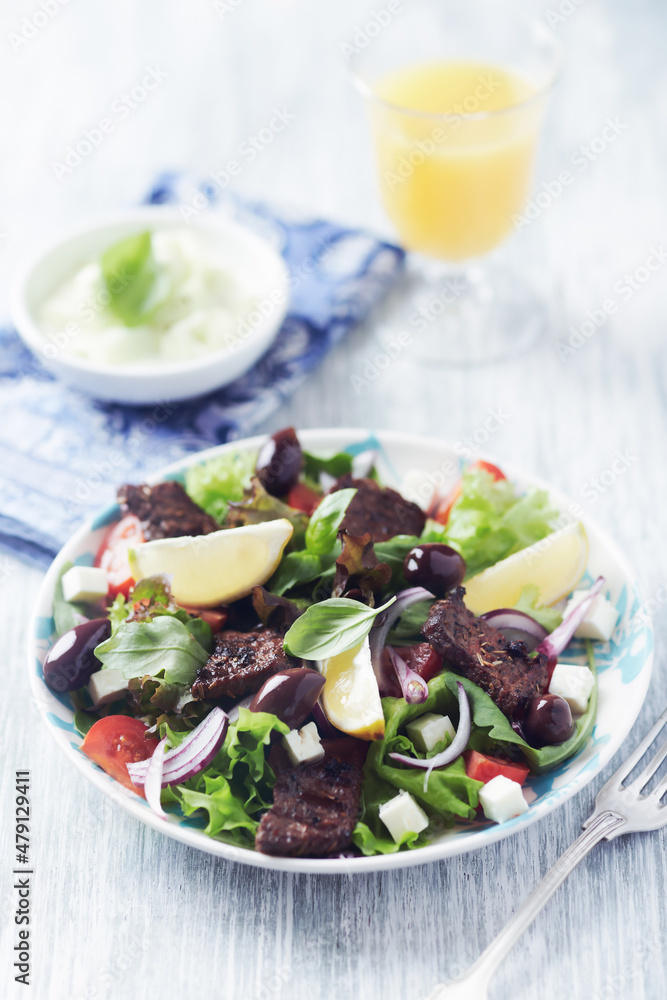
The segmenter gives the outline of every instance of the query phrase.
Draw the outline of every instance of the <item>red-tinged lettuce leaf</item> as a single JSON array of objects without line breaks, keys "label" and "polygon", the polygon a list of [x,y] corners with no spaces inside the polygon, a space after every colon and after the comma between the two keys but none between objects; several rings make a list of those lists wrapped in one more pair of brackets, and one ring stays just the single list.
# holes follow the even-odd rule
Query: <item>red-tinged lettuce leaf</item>
[{"label": "red-tinged lettuce leaf", "polygon": [[275,628],[289,628],[300,615],[304,613],[304,609],[286,598],[271,593],[262,586],[255,586],[252,592],[252,599],[253,607],[263,625]]},{"label": "red-tinged lettuce leaf", "polygon": [[375,554],[373,540],[370,532],[360,536],[353,536],[344,531],[341,535],[342,539],[342,550],[336,561],[332,593],[333,598],[359,590],[362,599],[371,606],[374,606],[374,595],[390,582],[392,571],[388,564],[380,562]]},{"label": "red-tinged lettuce leaf", "polygon": [[246,491],[243,501],[229,503],[224,527],[236,527],[283,518],[287,519],[293,525],[294,533],[287,548],[294,548],[301,547],[309,520],[308,515],[291,507],[279,499],[271,495],[266,491],[257,477],[252,477],[250,489]]}]

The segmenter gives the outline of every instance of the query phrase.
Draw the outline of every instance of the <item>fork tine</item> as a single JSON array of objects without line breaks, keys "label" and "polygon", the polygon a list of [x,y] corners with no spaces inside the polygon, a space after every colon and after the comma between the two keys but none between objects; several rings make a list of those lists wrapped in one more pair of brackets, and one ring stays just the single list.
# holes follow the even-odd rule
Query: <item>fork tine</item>
[{"label": "fork tine", "polygon": [[635,780],[626,787],[630,791],[638,794],[650,780],[667,757],[667,739]]},{"label": "fork tine", "polygon": [[667,708],[659,718],[646,736],[615,773],[609,783],[622,782],[634,768],[655,740],[658,735],[663,729],[667,723]]}]

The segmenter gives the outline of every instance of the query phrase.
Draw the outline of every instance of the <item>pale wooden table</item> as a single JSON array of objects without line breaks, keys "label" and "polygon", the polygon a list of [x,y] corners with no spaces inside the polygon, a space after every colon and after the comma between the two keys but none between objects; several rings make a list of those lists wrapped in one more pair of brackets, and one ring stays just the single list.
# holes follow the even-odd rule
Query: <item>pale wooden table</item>
[{"label": "pale wooden table", "polygon": [[[0,995],[56,1000],[131,1000],[149,995],[283,1000],[382,997],[388,1000],[420,1000],[439,979],[471,961],[576,834],[602,779],[534,828],[476,854],[400,873],[355,879],[291,877],[224,862],[174,843],[132,820],[85,783],[57,751],[31,706],[25,666],[26,624],[41,573],[2,557],[3,696],[0,702],[2,773]],[[626,301],[613,285],[640,266],[666,233],[664,105],[667,95],[664,49],[667,13],[658,0],[637,3],[551,0],[536,7],[569,15],[551,19],[566,48],[565,74],[554,101],[538,184],[568,169],[575,179],[524,234],[532,258],[542,262],[552,305],[552,328],[537,348],[519,360],[487,369],[449,371],[420,366],[410,349],[360,393],[350,382],[380,350],[371,326],[357,331],[267,427],[349,425],[403,428],[459,441],[483,427],[489,408],[502,407],[508,418],[485,445],[501,459],[516,461],[566,489],[616,537],[636,566],[649,599],[656,596],[657,660],[650,696],[630,742],[635,742],[667,701],[664,665],[667,510],[664,503],[667,388],[664,267]],[[244,137],[263,128],[275,107],[285,107],[295,120],[242,171],[237,189],[381,229],[386,226],[376,197],[362,111],[340,65],[338,48],[365,18],[355,0],[231,0],[190,9],[174,0],[63,5],[24,45],[12,37],[39,7],[8,3],[1,16],[4,155],[0,159],[0,264],[4,295],[19,253],[66,222],[138,199],[159,168],[184,165],[217,172],[234,156]],[[628,997],[659,1000],[667,995],[664,833],[600,846],[572,876],[499,972],[491,994],[497,1000]],[[34,986],[12,990],[11,785],[16,768],[33,770]],[[168,76],[71,174],[58,181],[53,165],[153,65]],[[553,345],[610,296],[619,299],[618,312],[565,362]],[[578,149],[599,137],[608,117],[621,120],[619,137],[581,171]],[[621,450],[628,469],[601,493],[593,484]]]}]

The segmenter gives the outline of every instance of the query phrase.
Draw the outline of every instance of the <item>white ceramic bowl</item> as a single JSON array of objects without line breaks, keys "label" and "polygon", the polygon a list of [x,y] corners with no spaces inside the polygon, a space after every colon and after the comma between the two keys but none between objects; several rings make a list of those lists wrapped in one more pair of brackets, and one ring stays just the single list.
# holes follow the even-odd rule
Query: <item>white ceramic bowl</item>
[{"label": "white ceramic bowl", "polygon": [[[185,223],[176,209],[165,206],[144,206],[86,222],[43,249],[30,260],[21,273],[13,290],[11,308],[12,321],[27,347],[39,357],[53,374],[96,398],[124,403],[147,404],[198,396],[228,384],[248,371],[275,339],[286,313],[289,295],[288,272],[283,259],[270,244],[246,227],[215,216]],[[39,309],[51,293],[81,266],[121,239],[138,232],[194,225],[219,239],[220,258],[229,262],[232,272],[246,274],[264,308],[249,317],[249,333],[234,349],[217,352],[189,361],[169,363],[143,361],[125,365],[106,365],[82,358],[56,347],[43,333],[38,322]]]},{"label": "white ceramic bowl", "polygon": [[[649,684],[653,655],[652,623],[640,611],[643,602],[633,573],[619,547],[589,518],[583,518],[589,541],[588,575],[605,575],[608,591],[619,612],[619,623],[610,643],[596,643],[599,698],[596,723],[589,742],[580,753],[546,774],[530,777],[526,785],[532,802],[527,812],[503,824],[462,823],[437,835],[427,846],[390,855],[348,859],[280,858],[226,844],[203,834],[204,820],[195,816],[189,819],[173,810],[165,822],[149,809],[145,801],[115,782],[80,751],[81,738],[74,728],[70,696],[56,694],[44,684],[42,666],[44,655],[55,638],[52,614],[54,588],[64,562],[90,565],[107,525],[119,517],[119,508],[113,504],[80,528],[57,556],[41,586],[36,602],[29,652],[30,682],[43,720],[68,758],[97,788],[138,819],[170,837],[210,853],[263,868],[323,874],[352,874],[417,865],[478,849],[520,831],[546,815],[585,786],[606,765],[624,741],[641,708]],[[363,430],[337,429],[299,431],[300,442],[311,452],[326,455],[345,449],[354,454],[370,448],[379,452],[378,467],[383,482],[397,486],[409,470],[417,468],[436,477],[441,484],[457,475],[460,459],[455,448],[437,440],[392,432],[373,434]],[[222,452],[239,449],[257,450],[264,439],[258,437],[197,453],[151,477],[149,482],[181,477],[186,467]],[[521,489],[530,485],[548,490],[553,502],[562,510],[568,510],[569,499],[543,481],[502,463],[503,470]],[[76,800],[63,803],[63,821],[75,828],[78,808]],[[568,661],[575,659],[575,651],[568,650]]]}]

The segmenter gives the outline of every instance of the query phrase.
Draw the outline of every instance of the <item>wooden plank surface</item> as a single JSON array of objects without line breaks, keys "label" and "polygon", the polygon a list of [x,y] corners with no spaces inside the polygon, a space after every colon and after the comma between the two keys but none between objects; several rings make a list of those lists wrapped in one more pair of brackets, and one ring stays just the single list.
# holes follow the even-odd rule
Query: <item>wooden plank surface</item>
[{"label": "wooden plank surface", "polygon": [[[0,701],[1,796],[0,995],[59,1000],[123,1000],[155,995],[255,1000],[422,999],[436,981],[471,962],[576,834],[602,778],[540,824],[492,848],[435,865],[362,878],[291,877],[224,862],[161,837],[116,809],[60,756],[31,705],[25,662],[26,627],[41,572],[2,557],[1,588],[3,697]],[[517,360],[487,368],[447,369],[424,365],[410,347],[358,392],[351,381],[381,353],[378,330],[391,333],[394,304],[353,335],[264,429],[348,425],[407,429],[456,441],[482,434],[490,408],[508,415],[484,445],[502,460],[517,462],[563,487],[616,538],[634,564],[656,611],[657,659],[650,695],[629,744],[635,742],[667,701],[664,665],[667,507],[664,455],[667,412],[667,360],[665,350],[666,265],[625,300],[614,288],[664,240],[667,206],[664,112],[667,90],[664,54],[667,12],[657,0],[575,0],[535,4],[551,20],[566,49],[564,75],[554,98],[537,185],[569,169],[575,180],[517,239],[516,253],[540,265],[550,304],[551,327],[536,349]],[[241,173],[237,190],[390,232],[377,199],[362,110],[345,77],[338,47],[367,16],[354,0],[249,0],[219,4],[102,2],[64,5],[26,44],[17,43],[27,6],[9,3],[0,16],[6,56],[0,63],[4,108],[0,261],[3,303],[19,253],[66,222],[137,199],[158,170],[171,165],[218,171],[235,155],[244,139],[264,126],[274,107],[285,107],[295,118]],[[664,833],[601,845],[573,874],[499,972],[491,990],[493,1000],[635,998],[659,1000],[667,995]],[[13,911],[11,830],[13,773],[19,767],[33,770],[34,986],[12,988]],[[141,79],[148,66],[159,66],[167,77],[71,174],[57,180],[52,163]],[[554,348],[608,297],[619,297],[619,310],[564,361]],[[580,170],[575,155],[599,136],[608,118],[620,122],[618,139]],[[621,451],[628,467],[606,488],[594,484]]]}]

